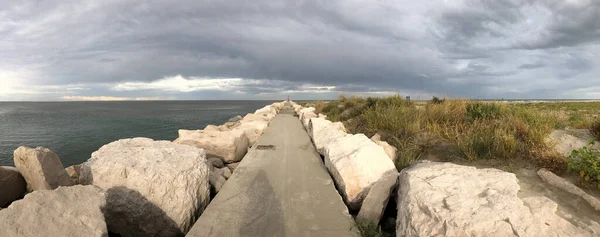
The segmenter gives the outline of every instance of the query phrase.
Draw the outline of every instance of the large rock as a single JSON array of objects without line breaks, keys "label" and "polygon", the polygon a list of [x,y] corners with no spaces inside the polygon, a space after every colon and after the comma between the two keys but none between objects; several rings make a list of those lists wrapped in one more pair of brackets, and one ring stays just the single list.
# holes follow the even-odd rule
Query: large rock
[{"label": "large rock", "polygon": [[237,167],[238,167],[239,163],[238,161],[237,163],[233,163],[229,164],[226,165],[228,169],[229,168],[231,171],[232,172],[234,172]]},{"label": "large rock", "polygon": [[295,113],[298,114],[299,114],[299,111],[303,109],[303,106],[299,105],[295,103],[291,103]]},{"label": "large rock", "polygon": [[227,180],[224,176],[224,170],[220,169],[214,169],[210,174],[209,181],[212,188],[212,190],[211,188],[212,193],[217,194],[226,182]]},{"label": "large rock", "polygon": [[386,175],[382,179],[375,183],[364,200],[362,205],[360,211],[357,216],[357,220],[362,220],[371,222],[377,224],[380,222],[381,217],[382,217],[394,189],[397,185],[398,175],[397,171]]},{"label": "large rock", "polygon": [[343,137],[347,135],[347,133],[339,127],[339,125],[323,118],[311,118],[307,130],[309,135],[312,139],[316,149],[319,153],[324,155],[324,149],[327,144],[339,138]]},{"label": "large rock", "polygon": [[224,178],[229,179],[231,177],[232,173],[232,171],[227,167],[222,168],[220,169],[222,173],[223,177],[226,177]]},{"label": "large rock", "polygon": [[237,115],[233,117],[228,120],[228,122],[237,122],[243,119],[240,115]]},{"label": "large rock", "polygon": [[70,186],[74,184],[66,172],[58,156],[50,150],[42,147],[32,148],[22,146],[14,151],[14,161],[15,165],[28,184],[28,189],[32,191],[37,190],[51,190],[56,188],[59,186]]},{"label": "large rock", "polygon": [[249,146],[253,146],[256,141],[258,141],[258,140],[268,126],[269,123],[264,121],[252,121],[242,120],[239,126],[234,129],[237,130],[242,131],[248,140],[248,144]]},{"label": "large rock", "polygon": [[66,168],[65,169],[66,173],[67,173],[71,180],[74,184],[79,184],[80,169],[80,165],[74,165]]},{"label": "large rock", "polygon": [[203,148],[209,156],[215,156],[221,158],[226,163],[231,163],[240,161],[246,153],[248,149],[248,139],[242,130],[220,131],[190,130],[179,130],[179,138],[175,140],[175,143],[183,144],[193,146],[199,148]]},{"label": "large rock", "polygon": [[0,232],[2,237],[28,237],[51,236],[62,236],[69,237],[90,236],[107,237],[108,233],[103,212],[106,200],[105,193],[100,188],[93,186],[82,186],[79,185],[70,187],[60,187],[54,190],[41,190],[26,195],[24,199],[15,202],[7,208],[0,211]]},{"label": "large rock", "polygon": [[[230,118],[227,122],[222,125],[219,126],[220,131],[224,131],[232,129],[240,125],[240,121],[242,120],[242,117],[238,115],[237,116]],[[205,128],[204,130],[206,130]]]},{"label": "large rock", "polygon": [[107,191],[108,198],[106,217],[110,231],[126,236],[183,236],[189,229],[208,204],[210,196],[209,171],[204,150],[193,147],[165,141],[156,141],[146,138],[135,138],[119,140],[103,146],[97,151],[93,153],[91,158],[81,166],[80,183],[97,185]]},{"label": "large rock", "polygon": [[222,128],[214,125],[208,125],[202,130],[207,131],[214,131],[219,132],[217,131],[227,130],[225,129],[220,129]]},{"label": "large rock", "polygon": [[271,107],[275,108],[277,111],[278,113],[284,106],[284,102],[278,102],[271,104]]},{"label": "large rock", "polygon": [[474,167],[462,166],[449,163],[435,163],[431,162],[417,164],[402,171],[399,178],[397,227],[396,232],[397,236],[548,236],[593,236],[587,232],[556,215],[557,204],[545,197],[531,197],[520,199],[517,195],[520,189],[517,178],[514,174],[494,169],[478,169]]},{"label": "large rock", "polygon": [[0,167],[0,207],[3,207],[12,202],[20,198],[25,194],[26,190],[26,183],[24,179],[17,169],[13,167],[1,166]]},{"label": "large rock", "polygon": [[376,134],[370,139],[378,145],[382,147],[390,159],[395,163],[396,159],[397,150],[398,149],[386,142],[381,140],[381,138],[379,134]]},{"label": "large rock", "polygon": [[387,156],[382,148],[374,143],[363,134],[357,134],[341,137],[325,145],[324,151],[325,165],[334,179],[340,192],[349,208],[353,210],[359,210],[363,200],[368,193],[372,185],[389,173],[397,172],[394,165]]},{"label": "large rock", "polygon": [[317,118],[319,116],[313,112],[305,112],[307,113],[302,113],[302,116],[301,114],[300,119],[304,127],[304,128],[308,129],[310,120],[313,118]]},{"label": "large rock", "polygon": [[299,110],[297,112],[299,119],[300,119],[304,118],[302,117],[304,113],[314,113],[316,109],[313,107],[310,107],[306,108],[302,108]]},{"label": "large rock", "polygon": [[600,200],[589,194],[580,188],[568,181],[543,168],[537,171],[537,173],[540,178],[549,184],[572,194],[580,197],[589,203],[595,210],[600,211]]},{"label": "large rock", "polygon": [[242,131],[245,135],[248,140],[248,145],[251,146],[257,141],[267,127],[270,122],[274,116],[270,115],[271,116],[266,116],[254,114],[248,114],[242,118],[244,119],[238,121],[239,125],[233,128],[235,130]]},{"label": "large rock", "polygon": [[272,105],[268,105],[264,107],[255,111],[255,114],[266,114],[273,115],[273,116],[277,114],[277,109],[271,106]]},{"label": "large rock", "polygon": [[216,168],[223,168],[225,166],[223,162],[220,158],[216,157],[210,157],[208,158],[207,159],[207,164]]}]

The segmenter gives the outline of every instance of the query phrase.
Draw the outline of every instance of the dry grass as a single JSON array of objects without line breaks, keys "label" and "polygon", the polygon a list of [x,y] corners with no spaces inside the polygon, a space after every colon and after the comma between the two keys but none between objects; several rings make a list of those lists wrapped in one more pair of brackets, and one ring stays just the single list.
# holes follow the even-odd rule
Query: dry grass
[{"label": "dry grass", "polygon": [[[420,159],[431,148],[441,143],[448,145],[448,149],[457,154],[458,158],[471,161],[479,159],[499,159],[509,161],[514,159],[529,160],[537,163],[541,166],[555,170],[566,168],[566,159],[552,151],[545,141],[547,135],[555,129],[570,126],[585,127],[593,124],[584,119],[565,116],[563,111],[497,102],[483,102],[467,100],[439,100],[422,104],[416,104],[398,96],[382,98],[348,98],[340,96],[339,100],[323,104],[321,112],[327,114],[329,119],[336,121],[343,121],[352,133],[365,133],[368,137],[380,132],[382,138],[399,149],[396,167],[400,170]],[[596,123],[597,127],[598,134],[600,134],[600,123]]]},{"label": "dry grass", "polygon": [[371,222],[367,221],[357,220],[356,223],[362,237],[386,237],[385,233],[382,232],[378,224]]}]

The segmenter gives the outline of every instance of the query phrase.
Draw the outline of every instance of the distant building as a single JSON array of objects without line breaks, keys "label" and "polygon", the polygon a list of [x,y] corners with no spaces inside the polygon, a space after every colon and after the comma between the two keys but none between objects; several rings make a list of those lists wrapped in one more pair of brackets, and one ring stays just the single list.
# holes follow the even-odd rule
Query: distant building
[{"label": "distant building", "polygon": [[407,101],[410,101],[410,96],[407,96],[405,97]]}]

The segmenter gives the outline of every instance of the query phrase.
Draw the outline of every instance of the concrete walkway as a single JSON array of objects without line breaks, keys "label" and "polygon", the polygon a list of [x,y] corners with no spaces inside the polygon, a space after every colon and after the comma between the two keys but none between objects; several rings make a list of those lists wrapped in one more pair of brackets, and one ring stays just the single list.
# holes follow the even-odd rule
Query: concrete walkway
[{"label": "concrete walkway", "polygon": [[344,204],[311,141],[298,118],[293,116],[293,110],[288,105],[276,116],[255,145],[249,151],[234,173],[204,212],[187,235],[195,237],[232,237],[236,236],[277,237],[310,236],[337,237],[359,236],[358,231]]}]

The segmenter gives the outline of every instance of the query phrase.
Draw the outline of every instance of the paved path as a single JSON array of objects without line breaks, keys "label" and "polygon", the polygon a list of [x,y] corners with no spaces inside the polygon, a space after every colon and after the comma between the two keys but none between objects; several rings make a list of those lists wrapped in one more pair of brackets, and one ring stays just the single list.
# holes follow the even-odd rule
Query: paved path
[{"label": "paved path", "polygon": [[[232,237],[236,236],[277,237],[309,236],[338,237],[359,236],[356,227],[321,160],[310,139],[297,117],[294,117],[292,107],[286,106],[274,119],[256,144],[249,151],[233,174],[187,235],[195,237]],[[256,149],[264,145],[274,145],[274,149]]]}]

